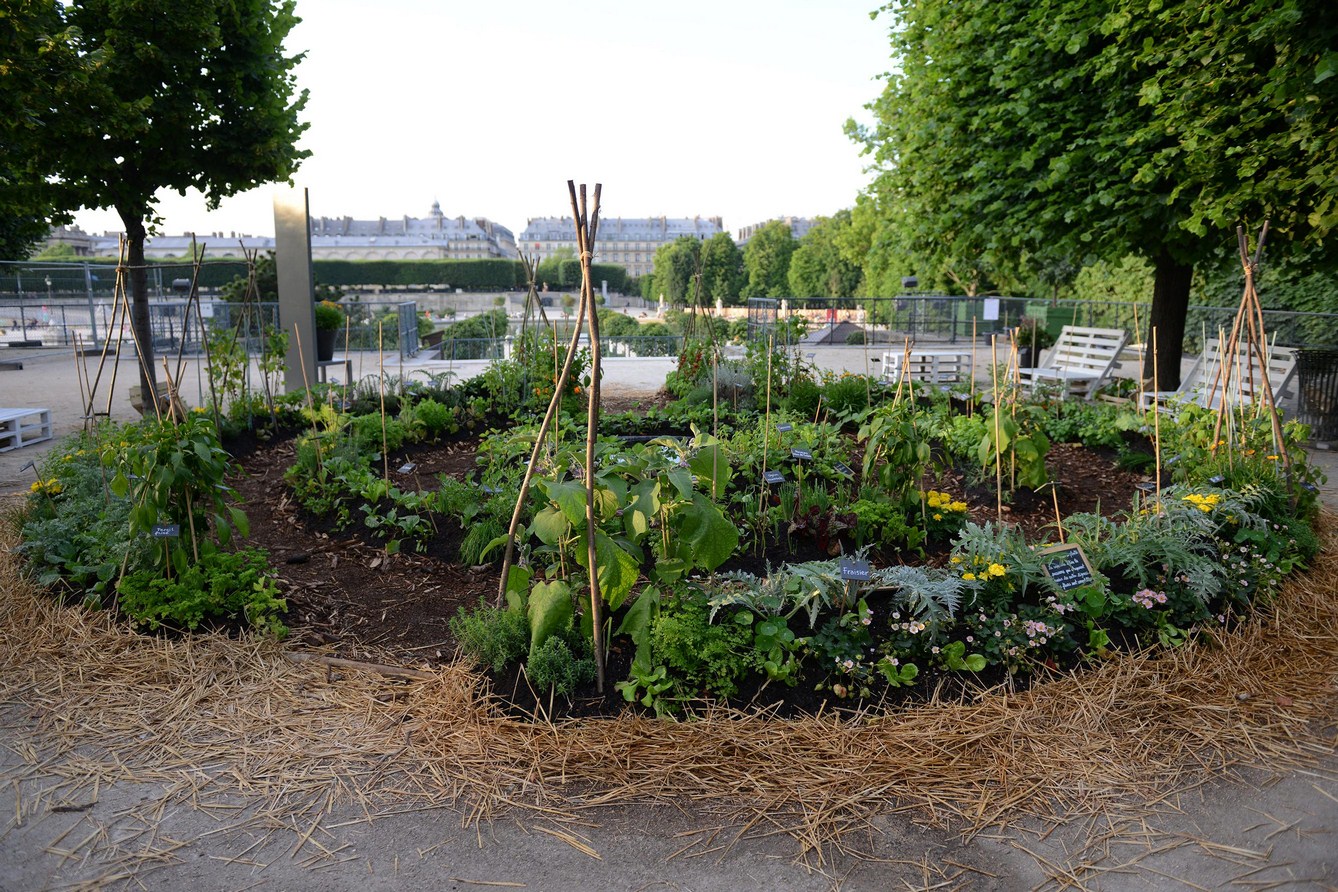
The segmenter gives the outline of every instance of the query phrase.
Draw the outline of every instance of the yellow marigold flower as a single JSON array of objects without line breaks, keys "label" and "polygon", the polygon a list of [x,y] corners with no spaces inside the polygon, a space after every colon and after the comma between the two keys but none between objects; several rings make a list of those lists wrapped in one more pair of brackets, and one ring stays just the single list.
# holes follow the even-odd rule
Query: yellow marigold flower
[{"label": "yellow marigold flower", "polygon": [[976,580],[976,574],[969,571],[963,574],[963,580]]},{"label": "yellow marigold flower", "polygon": [[942,514],[938,513],[933,514],[933,519],[936,521],[941,521],[943,518]]},{"label": "yellow marigold flower", "polygon": [[955,564],[961,563],[962,557],[953,555],[950,559],[950,562]]},{"label": "yellow marigold flower", "polygon": [[950,510],[961,513],[965,513],[968,508],[967,504],[963,501],[955,501],[950,504]]},{"label": "yellow marigold flower", "polygon": [[1002,565],[998,563],[991,563],[988,568],[988,574],[993,577],[998,577],[1006,575],[1006,568]]}]

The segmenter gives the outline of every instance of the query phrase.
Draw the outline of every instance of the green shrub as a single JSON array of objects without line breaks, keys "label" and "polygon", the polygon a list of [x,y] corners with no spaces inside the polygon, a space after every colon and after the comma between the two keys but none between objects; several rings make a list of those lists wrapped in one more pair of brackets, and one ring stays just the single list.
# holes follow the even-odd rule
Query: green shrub
[{"label": "green shrub", "polygon": [[414,405],[414,414],[417,420],[421,424],[429,438],[438,438],[441,434],[451,432],[455,419],[454,413],[451,408],[433,399],[425,399]]},{"label": "green shrub", "polygon": [[117,586],[121,609],[137,624],[155,630],[163,626],[193,630],[206,619],[241,620],[251,627],[281,637],[288,631],[279,618],[288,606],[279,596],[274,574],[263,550],[245,549],[235,552],[208,551],[202,554],[199,560],[174,577],[165,577],[157,570],[143,570],[124,576]]},{"label": "green shrub", "polygon": [[847,345],[858,346],[865,344],[865,332],[862,330],[857,330],[849,333],[846,337],[845,342]]},{"label": "green shrub", "polygon": [[736,694],[740,681],[760,668],[759,653],[752,647],[752,626],[735,622],[729,616],[717,624],[711,624],[709,607],[698,599],[688,599],[665,604],[651,628],[651,648],[656,661],[666,665],[688,695],[703,691],[726,697]]},{"label": "green shrub", "polygon": [[[377,414],[355,416],[351,421],[356,440],[366,448],[379,454],[383,444],[383,433],[381,416]],[[384,445],[387,452],[394,452],[403,446],[408,434],[406,425],[396,418],[386,418],[384,429]]]},{"label": "green shrub", "polygon": [[590,683],[595,677],[595,665],[592,657],[576,657],[562,637],[555,635],[546,639],[543,644],[530,655],[527,672],[531,681],[539,691],[551,690],[560,695],[569,696],[578,689]]},{"label": "green shrub", "polygon": [[519,611],[490,607],[481,601],[473,610],[461,610],[448,624],[464,653],[478,665],[487,667],[499,673],[509,664],[522,658],[529,650],[529,626],[525,614]]}]

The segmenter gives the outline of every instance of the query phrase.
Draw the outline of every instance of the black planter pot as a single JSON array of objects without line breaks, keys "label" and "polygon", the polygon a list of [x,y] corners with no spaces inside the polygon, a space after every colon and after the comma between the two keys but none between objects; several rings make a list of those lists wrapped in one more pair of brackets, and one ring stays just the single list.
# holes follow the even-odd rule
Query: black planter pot
[{"label": "black planter pot", "polygon": [[316,358],[318,362],[327,362],[333,359],[335,344],[338,333],[337,329],[324,330],[319,328],[316,332]]}]

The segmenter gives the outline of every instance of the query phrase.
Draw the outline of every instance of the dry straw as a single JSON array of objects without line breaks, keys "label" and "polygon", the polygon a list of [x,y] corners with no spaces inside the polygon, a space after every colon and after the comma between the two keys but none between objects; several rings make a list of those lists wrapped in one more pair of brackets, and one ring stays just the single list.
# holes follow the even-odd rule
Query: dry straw
[{"label": "dry straw", "polygon": [[133,634],[101,614],[60,605],[19,578],[16,560],[0,551],[0,699],[9,721],[9,745],[27,766],[19,773],[60,779],[44,806],[89,795],[101,783],[126,780],[164,784],[171,798],[197,806],[243,796],[267,827],[292,827],[300,849],[331,807],[350,804],[372,815],[453,804],[473,823],[516,809],[561,822],[577,810],[610,803],[689,803],[750,835],[788,835],[812,864],[857,851],[874,815],[914,809],[922,820],[979,830],[1031,817],[1046,820],[1145,809],[1238,763],[1285,770],[1333,753],[1320,723],[1333,715],[1338,664],[1338,554],[1332,534],[1309,574],[1290,583],[1272,609],[1229,632],[1211,631],[1177,651],[1116,658],[1083,672],[1039,682],[1026,692],[982,691],[966,700],[791,720],[708,707],[693,721],[668,722],[637,715],[555,724],[508,719],[491,702],[479,678],[461,666],[438,667],[426,681],[286,658],[282,644],[212,635],[170,640]]}]

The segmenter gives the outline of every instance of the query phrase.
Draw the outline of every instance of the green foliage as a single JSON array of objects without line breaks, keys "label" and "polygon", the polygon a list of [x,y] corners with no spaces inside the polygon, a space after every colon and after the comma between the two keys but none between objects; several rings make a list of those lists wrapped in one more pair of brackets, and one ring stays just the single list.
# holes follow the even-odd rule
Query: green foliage
[{"label": "green foliage", "polygon": [[657,300],[661,294],[668,305],[679,306],[690,303],[694,296],[693,281],[700,261],[701,241],[685,235],[678,238],[673,242],[661,245],[655,252],[653,280]]},{"label": "green foliage", "polygon": [[568,644],[561,636],[551,636],[539,647],[531,652],[526,669],[529,679],[540,692],[550,690],[560,695],[569,696],[593,681],[596,674],[596,666],[591,656],[576,657]]},{"label": "green foliage", "polygon": [[481,601],[475,609],[461,609],[450,621],[449,628],[462,650],[475,664],[500,672],[509,664],[523,658],[529,648],[530,637],[529,626],[524,613],[516,610],[492,608]]},{"label": "green foliage", "polygon": [[[890,4],[894,60],[883,95],[870,106],[878,121],[872,128],[847,126],[876,164],[874,254],[899,250],[916,257],[923,281],[948,271],[964,282],[982,280],[964,269],[1017,277],[1026,273],[1028,257],[1059,257],[1073,266],[1139,253],[1155,265],[1159,288],[1150,317],[1161,326],[1158,361],[1168,370],[1178,358],[1193,265],[1207,261],[1239,224],[1271,220],[1270,248],[1307,239],[1317,246],[1338,221],[1338,200],[1330,186],[1329,159],[1338,154],[1338,78],[1329,76],[1338,26],[1323,0],[1279,4],[1174,1],[1154,5],[1120,0],[1095,8],[1081,0],[1021,4],[926,2]],[[1237,114],[1231,97],[1256,96],[1249,115]]]},{"label": "green foliage", "polygon": [[492,259],[449,260],[347,260],[317,259],[313,261],[313,274],[318,281],[333,286],[352,288],[371,286],[402,288],[413,286],[440,286],[471,291],[511,291],[524,287],[523,269],[519,261],[498,258]]},{"label": "green foliage", "polygon": [[125,575],[116,586],[121,609],[137,624],[156,630],[161,627],[194,630],[206,619],[242,621],[252,628],[281,637],[288,631],[280,620],[288,605],[279,596],[274,574],[263,551],[249,549],[232,553],[213,551],[204,554],[198,562],[188,565],[177,575],[163,575],[157,570],[141,570]]},{"label": "green foliage", "polygon": [[167,571],[169,562],[179,572],[214,548],[214,537],[222,546],[230,543],[234,529],[246,536],[248,525],[244,513],[227,502],[232,491],[225,481],[230,468],[229,456],[219,443],[215,426],[202,410],[195,410],[180,421],[148,419],[124,430],[125,447],[103,447],[103,460],[111,476],[108,489],[117,497],[130,498],[129,526],[132,534],[150,536],[159,524],[177,525],[177,535],[162,539],[160,569]]},{"label": "green foliage", "polygon": [[703,600],[689,596],[666,602],[651,629],[651,652],[666,665],[681,691],[688,695],[703,693],[727,697],[737,692],[739,683],[759,666],[758,652],[753,646],[752,618],[747,614],[740,614],[745,621],[735,621],[733,614],[715,625],[710,621],[711,611]]},{"label": "green foliage", "polygon": [[152,539],[131,534],[129,524],[130,500],[109,496],[101,457],[103,445],[115,450],[129,445],[126,427],[105,422],[91,431],[78,434],[48,453],[39,470],[39,482],[34,484],[21,520],[19,552],[28,560],[29,570],[40,584],[50,586],[62,583],[95,603],[110,592],[121,569],[133,572],[151,566],[157,551]]},{"label": "green foliage", "polygon": [[700,261],[702,281],[702,296],[705,301],[712,304],[719,299],[726,306],[738,303],[745,279],[743,269],[743,255],[728,232],[718,232],[703,243],[700,249]]},{"label": "green foliage", "polygon": [[831,217],[818,217],[795,249],[790,259],[787,277],[790,297],[853,297],[859,289],[862,273],[859,263],[852,261],[842,252],[840,244],[841,230],[852,226],[851,210],[841,210]]},{"label": "green foliage", "polygon": [[344,328],[347,317],[335,303],[328,301],[320,301],[315,304],[314,312],[315,318],[315,326],[318,331],[338,331]]},{"label": "green foliage", "polygon": [[781,298],[790,296],[789,270],[792,257],[798,246],[792,234],[790,225],[782,220],[773,220],[764,225],[752,236],[744,247],[743,258],[747,281],[742,292],[743,297]]}]

